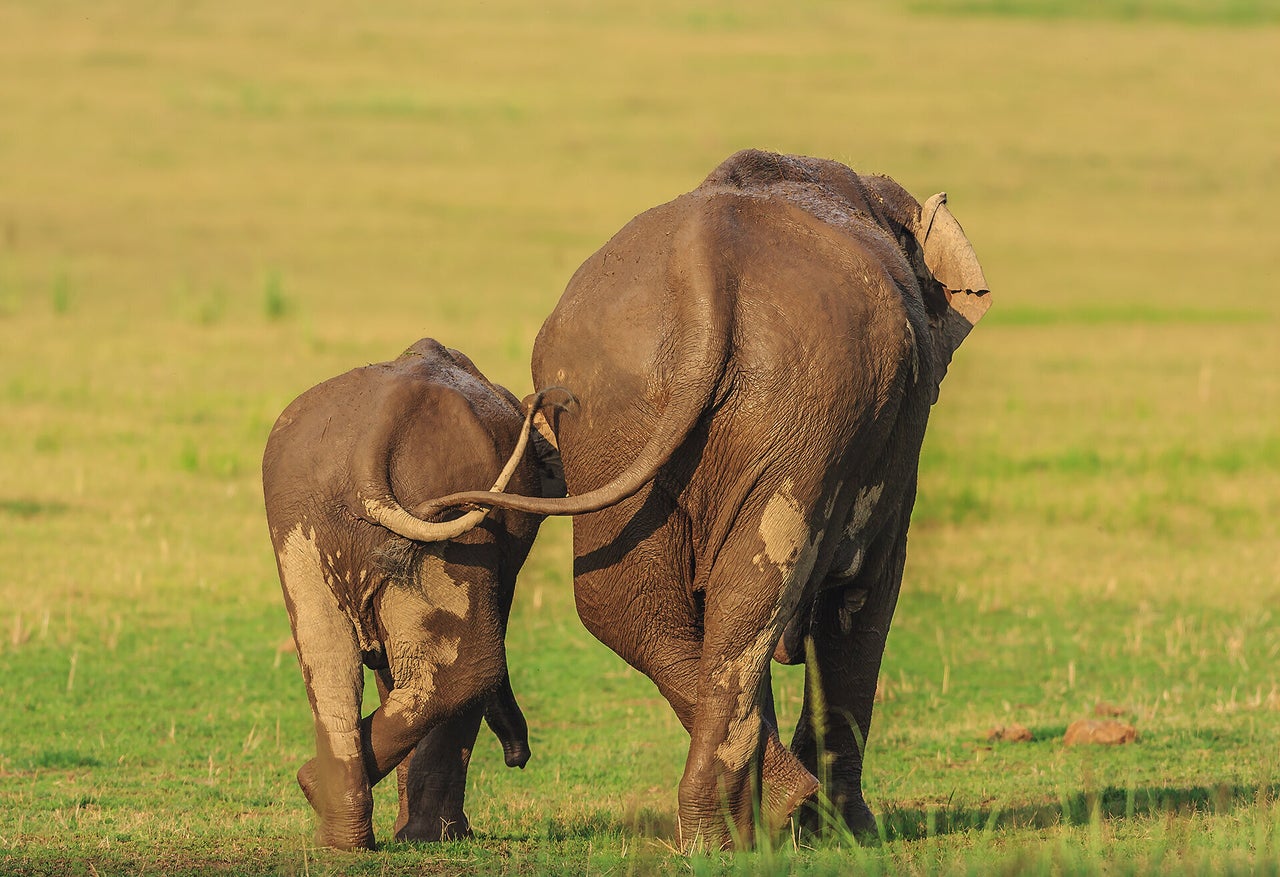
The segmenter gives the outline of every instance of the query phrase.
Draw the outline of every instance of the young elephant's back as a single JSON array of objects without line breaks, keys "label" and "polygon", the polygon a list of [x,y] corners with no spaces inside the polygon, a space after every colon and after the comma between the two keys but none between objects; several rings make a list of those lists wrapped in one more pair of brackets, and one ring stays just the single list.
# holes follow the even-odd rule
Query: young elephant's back
[{"label": "young elephant's back", "polygon": [[420,342],[396,360],[357,368],[317,385],[300,395],[279,417],[267,441],[263,464],[264,497],[273,534],[310,516],[332,519],[335,508],[345,508],[350,521],[364,516],[360,497],[364,473],[379,470],[389,476],[393,492],[406,508],[454,490],[480,486],[486,475],[500,467],[497,454],[509,432],[512,447],[521,422],[514,403],[498,397],[490,385],[434,342]]}]

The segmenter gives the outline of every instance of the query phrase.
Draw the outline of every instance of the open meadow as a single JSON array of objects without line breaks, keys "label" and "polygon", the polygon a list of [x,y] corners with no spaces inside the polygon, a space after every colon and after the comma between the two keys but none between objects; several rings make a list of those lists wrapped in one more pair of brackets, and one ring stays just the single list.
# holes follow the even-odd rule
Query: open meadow
[{"label": "open meadow", "polygon": [[[1075,3],[1029,0],[584,3],[573,0],[379,4],[18,0],[0,5],[0,874],[1051,873],[1280,873],[1280,23],[1273,0]],[[392,842],[394,782],[376,788],[378,852],[351,855],[313,848],[313,816],[293,777],[315,745],[265,524],[258,463],[273,419],[303,389],[352,367],[392,358],[422,335],[465,350],[491,379],[525,395],[533,337],[575,268],[633,215],[691,189],[730,152],[749,146],[827,157],[893,176],[921,199],[944,188],[982,261],[995,303],[953,362],[925,442],[906,576],[884,664],[864,783],[881,823],[879,840],[784,838],[752,854],[680,856],[675,849],[676,790],[689,740],[657,690],[583,630],[573,607],[569,521],[547,521],[517,589],[508,642],[513,684],[531,726],[533,758],[525,771],[506,770],[496,740],[482,728],[467,797],[475,840],[426,847]],[[1138,729],[1134,744],[1064,747],[1063,731],[1101,705]],[[776,668],[780,719],[793,722],[802,696],[799,668]],[[1019,723],[1033,742],[987,742],[991,728]]]}]

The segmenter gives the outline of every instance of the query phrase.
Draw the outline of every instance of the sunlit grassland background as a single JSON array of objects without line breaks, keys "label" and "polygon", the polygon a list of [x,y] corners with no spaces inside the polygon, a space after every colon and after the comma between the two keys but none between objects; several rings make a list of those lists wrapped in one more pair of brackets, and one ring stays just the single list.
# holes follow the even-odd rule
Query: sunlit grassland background
[{"label": "sunlit grassland background", "polygon": [[[890,872],[1280,870],[1280,280],[1280,10],[1274,2],[1067,3],[1048,0],[921,0],[911,3],[581,3],[335,4],[15,2],[0,5],[0,873],[698,871]],[[885,663],[866,781],[883,833],[872,845],[789,843],[749,856],[684,859],[673,854],[675,795],[687,738],[651,685],[587,635],[573,613],[567,521],[548,522],[519,587],[509,641],[513,680],[532,727],[534,758],[525,772],[506,771],[487,731],[476,754],[468,800],[477,840],[431,848],[389,843],[372,855],[311,850],[312,817],[292,777],[311,751],[311,730],[262,515],[257,462],[274,416],[302,389],[356,365],[388,359],[425,334],[467,351],[490,377],[526,394],[531,340],[575,267],[633,215],[691,188],[726,155],[746,145],[823,156],[893,176],[922,198],[944,188],[981,257],[997,303],[955,359],[926,441],[906,582]],[[1064,749],[1062,731],[1102,702],[1119,707],[1141,736],[1126,747]],[[1033,744],[987,744],[987,730],[1016,721],[1034,732]],[[778,669],[783,721],[798,709],[800,678]],[[394,790],[380,786],[377,831],[389,842]]]}]

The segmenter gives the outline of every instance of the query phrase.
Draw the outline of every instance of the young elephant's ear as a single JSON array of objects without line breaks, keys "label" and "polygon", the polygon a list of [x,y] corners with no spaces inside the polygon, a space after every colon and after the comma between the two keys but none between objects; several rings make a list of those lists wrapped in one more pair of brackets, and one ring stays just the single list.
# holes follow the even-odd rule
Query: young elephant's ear
[{"label": "young elephant's ear", "polygon": [[976,255],[961,226],[946,206],[946,192],[931,196],[923,205],[916,235],[928,270],[943,288],[945,303],[934,316],[947,360],[989,308],[991,300],[987,283]]}]

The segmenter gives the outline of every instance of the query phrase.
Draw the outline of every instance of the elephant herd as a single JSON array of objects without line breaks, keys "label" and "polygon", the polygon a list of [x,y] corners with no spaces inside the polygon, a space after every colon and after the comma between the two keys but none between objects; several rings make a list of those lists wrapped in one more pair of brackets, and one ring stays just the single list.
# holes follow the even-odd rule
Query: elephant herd
[{"label": "elephant herd", "polygon": [[[751,845],[756,831],[830,823],[831,810],[855,833],[875,827],[860,784],[880,663],[901,583],[921,445],[930,409],[954,351],[991,302],[974,250],[939,193],[922,204],[887,176],[862,175],[835,161],[746,150],[729,157],[693,191],[638,215],[580,267],[536,338],[532,360],[534,394],[523,402],[485,378],[464,355],[425,338],[393,361],[355,369],[303,393],[278,419],[267,443],[262,470],[268,523],[315,726],[316,752],[297,777],[317,815],[319,843],[342,848],[373,847],[371,787],[395,769],[399,786],[399,839],[437,840],[471,833],[463,807],[468,761],[483,717],[502,743],[508,764],[523,766],[529,755],[527,727],[509,684],[504,638],[516,577],[545,515],[573,515],[574,589],[580,618],[592,633],[655,683],[691,737],[678,790],[679,841],[684,848]],[[770,661],[806,665],[805,700],[789,746],[781,741],[773,704]],[[364,667],[374,670],[382,705],[366,718],[360,712]],[[819,775],[828,812],[818,813]]]}]

